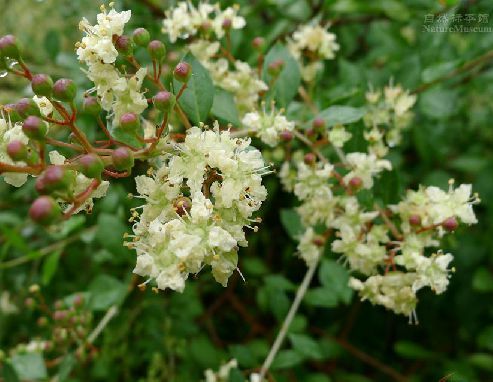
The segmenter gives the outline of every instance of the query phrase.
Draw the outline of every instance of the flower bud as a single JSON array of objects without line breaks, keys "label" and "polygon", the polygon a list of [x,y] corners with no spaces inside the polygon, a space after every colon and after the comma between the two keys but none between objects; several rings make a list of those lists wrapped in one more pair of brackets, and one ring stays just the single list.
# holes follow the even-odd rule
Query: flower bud
[{"label": "flower bud", "polygon": [[175,105],[176,99],[175,95],[170,92],[166,91],[159,91],[153,98],[153,102],[156,108],[161,111],[168,112],[173,109],[174,105]]},{"label": "flower bud", "polygon": [[44,140],[45,136],[47,132],[47,126],[45,122],[38,117],[34,116],[30,116],[26,118],[23,124],[22,129],[25,135],[34,140]]},{"label": "flower bud", "polygon": [[190,211],[192,204],[191,200],[187,197],[183,196],[180,196],[173,201],[173,207],[175,211],[179,216],[183,216],[184,215]]},{"label": "flower bud", "polygon": [[27,157],[28,153],[27,146],[22,142],[18,140],[13,140],[7,145],[6,150],[6,151],[10,158],[14,161],[24,161]]},{"label": "flower bud", "polygon": [[326,240],[323,236],[317,235],[312,239],[313,244],[319,247],[323,247],[325,244]]},{"label": "flower bud", "polygon": [[40,112],[39,108],[35,102],[32,99],[28,98],[22,98],[15,104],[15,108],[17,112],[21,117],[25,118],[30,115],[33,115],[40,116]]},{"label": "flower bud", "polygon": [[97,98],[92,96],[89,96],[84,98],[83,103],[83,110],[87,113],[93,116],[97,116],[101,113],[102,109],[100,104]]},{"label": "flower bud", "polygon": [[131,56],[133,53],[133,43],[131,38],[125,35],[120,35],[122,36],[117,37],[115,42],[114,45],[118,52],[126,56]]},{"label": "flower bud", "polygon": [[63,310],[56,310],[53,315],[53,319],[56,321],[61,321],[66,319],[67,317],[67,311]]},{"label": "flower bud", "polygon": [[32,220],[38,223],[43,224],[49,224],[53,222],[59,218],[61,214],[61,210],[58,204],[54,199],[49,196],[41,196],[36,199],[30,207],[29,214]]},{"label": "flower bud", "polygon": [[192,69],[190,65],[186,62],[181,62],[176,65],[176,66],[173,72],[174,78],[178,81],[183,83],[187,83],[192,73]]},{"label": "flower bud", "polygon": [[252,41],[252,45],[254,49],[262,51],[261,50],[263,49],[265,42],[264,38],[260,37],[255,37]]},{"label": "flower bud", "polygon": [[274,77],[277,77],[281,72],[284,66],[284,61],[280,59],[279,59],[272,62],[268,65],[267,70],[268,74]]},{"label": "flower bud", "polygon": [[361,178],[357,176],[356,176],[352,178],[351,178],[348,183],[350,188],[354,190],[357,190],[361,188],[363,184],[363,182]]},{"label": "flower bud", "polygon": [[455,231],[458,227],[458,223],[456,218],[454,217],[450,217],[443,221],[442,224],[443,228],[448,231],[450,232]]},{"label": "flower bud", "polygon": [[230,30],[232,26],[232,20],[228,18],[226,18],[223,20],[222,27],[225,30]]},{"label": "flower bud", "polygon": [[19,47],[16,40],[16,37],[12,35],[6,35],[0,38],[0,56],[2,57],[6,57],[14,59],[20,59],[20,52]]},{"label": "flower bud", "polygon": [[316,155],[313,153],[306,153],[304,157],[304,163],[308,165],[311,165],[315,164],[316,160]]},{"label": "flower bud", "polygon": [[148,31],[146,29],[142,28],[138,28],[136,29],[135,29],[132,35],[133,42],[137,45],[143,47],[144,47],[148,45],[150,40],[150,35]]},{"label": "flower bud", "polygon": [[119,147],[112,152],[113,167],[117,170],[122,171],[130,170],[134,165],[134,157],[132,151],[128,148],[123,146]]},{"label": "flower bud", "polygon": [[49,98],[52,94],[53,88],[53,81],[49,75],[43,74],[37,74],[33,76],[31,82],[31,86],[33,91],[36,95],[41,97],[44,96]]},{"label": "flower bud", "polygon": [[74,297],[73,301],[73,305],[76,307],[80,307],[84,302],[84,299],[82,295],[78,294]]},{"label": "flower bud", "polygon": [[73,101],[77,93],[77,88],[75,84],[72,80],[68,79],[58,79],[53,86],[53,96],[60,101],[69,102]]},{"label": "flower bud", "polygon": [[36,190],[41,194],[46,194],[58,190],[62,190],[68,188],[74,179],[73,180],[72,172],[61,166],[56,165],[48,166],[41,176],[37,178],[35,186]]},{"label": "flower bud", "polygon": [[86,177],[91,178],[101,179],[101,175],[104,169],[104,164],[100,157],[94,153],[90,153],[83,156],[78,160],[80,172],[82,172]]},{"label": "flower bud", "polygon": [[320,131],[320,130],[325,128],[325,121],[324,119],[320,117],[317,117],[313,120],[312,125],[313,129],[316,131]]},{"label": "flower bud", "polygon": [[148,43],[147,49],[150,55],[153,60],[162,61],[164,58],[166,54],[166,50],[165,45],[160,41],[158,40],[154,40]]},{"label": "flower bud", "polygon": [[414,214],[410,216],[408,221],[411,226],[420,226],[421,224],[421,217],[419,215],[415,214]]},{"label": "flower bud", "polygon": [[293,133],[291,131],[287,130],[280,132],[280,137],[282,141],[288,142],[292,140],[293,138]]},{"label": "flower bud", "polygon": [[138,115],[130,112],[131,113],[126,113],[121,116],[119,121],[120,123],[121,128],[122,128],[126,130],[133,130],[133,131],[137,130],[140,126],[140,119]]},{"label": "flower bud", "polygon": [[26,307],[30,309],[34,307],[35,303],[35,300],[31,297],[29,297],[25,299],[24,304]]}]

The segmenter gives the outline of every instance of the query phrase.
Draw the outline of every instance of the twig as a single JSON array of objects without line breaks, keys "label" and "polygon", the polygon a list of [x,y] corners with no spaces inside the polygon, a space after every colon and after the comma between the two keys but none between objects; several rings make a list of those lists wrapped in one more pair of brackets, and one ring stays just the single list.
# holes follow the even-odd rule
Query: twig
[{"label": "twig", "polygon": [[111,320],[118,312],[118,308],[115,304],[109,308],[104,316],[98,324],[93,330],[90,334],[87,339],[87,343],[91,344],[94,342],[104,329]]}]

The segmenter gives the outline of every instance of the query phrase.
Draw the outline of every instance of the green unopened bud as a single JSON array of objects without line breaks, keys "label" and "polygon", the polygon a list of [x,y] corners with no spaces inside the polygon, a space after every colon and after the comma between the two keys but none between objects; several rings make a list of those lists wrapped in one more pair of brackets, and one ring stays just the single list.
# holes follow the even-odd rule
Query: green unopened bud
[{"label": "green unopened bud", "polygon": [[104,169],[104,164],[100,157],[92,152],[81,157],[78,161],[79,165],[79,169],[86,177],[91,178],[101,179],[101,175]]},{"label": "green unopened bud", "polygon": [[268,74],[274,77],[277,77],[281,72],[284,66],[284,61],[280,59],[279,59],[272,62],[268,65],[267,70]]},{"label": "green unopened bud", "polygon": [[133,42],[131,38],[125,35],[120,35],[122,36],[117,37],[114,44],[118,52],[126,56],[131,56],[133,53]]},{"label": "green unopened bud", "polygon": [[23,124],[22,129],[25,135],[34,140],[44,140],[47,132],[47,124],[42,120],[38,117],[34,116],[30,116],[26,118]]},{"label": "green unopened bud", "polygon": [[325,121],[324,119],[320,117],[316,117],[312,122],[312,126],[315,131],[320,132],[320,130],[324,129],[325,127]]},{"label": "green unopened bud", "polygon": [[14,140],[7,144],[6,151],[10,158],[14,161],[24,161],[27,157],[28,153],[27,146],[22,142],[18,140]]},{"label": "green unopened bud", "polygon": [[92,96],[89,96],[84,98],[83,105],[83,110],[87,113],[93,116],[97,116],[101,113],[102,109],[102,108],[97,98]]},{"label": "green unopened bud", "polygon": [[124,113],[120,118],[120,127],[126,130],[129,130],[133,131],[137,130],[140,126],[140,119],[138,115],[134,113]]},{"label": "green unopened bud", "polygon": [[75,84],[72,80],[68,79],[58,79],[53,86],[53,96],[60,101],[69,102],[73,101],[77,93],[77,88]]},{"label": "green unopened bud", "polygon": [[21,117],[25,118],[30,115],[33,115],[40,116],[40,112],[39,108],[35,102],[32,99],[28,98],[22,98],[15,104],[15,108],[18,113]]},{"label": "green unopened bud", "polygon": [[132,151],[128,148],[123,146],[116,149],[112,152],[113,167],[117,170],[122,171],[126,171],[131,169],[134,165],[134,157]]},{"label": "green unopened bud", "polygon": [[33,91],[36,95],[41,97],[43,96],[47,97],[51,97],[53,90],[53,81],[49,75],[43,74],[37,74],[33,76],[31,82],[31,86]]},{"label": "green unopened bud", "polygon": [[190,65],[186,62],[181,62],[176,65],[176,66],[173,72],[174,78],[178,81],[183,83],[187,83],[189,80],[192,73],[192,69]]},{"label": "green unopened bud", "polygon": [[149,42],[147,49],[152,59],[159,61],[163,60],[166,54],[166,50],[165,46],[161,41],[157,40],[152,40],[154,41]]},{"label": "green unopened bud", "polygon": [[138,28],[136,29],[135,29],[132,35],[132,38],[135,44],[142,47],[146,47],[149,43],[150,39],[150,35],[148,31],[146,29],[142,28]]},{"label": "green unopened bud", "polygon": [[73,172],[61,166],[53,165],[48,167],[36,181],[35,187],[39,194],[45,194],[50,193],[54,191],[67,189],[72,183],[74,181]]},{"label": "green unopened bud", "polygon": [[174,106],[176,102],[176,98],[175,95],[170,92],[166,91],[161,91],[156,94],[153,98],[153,102],[156,108],[161,111],[167,112],[173,109]]},{"label": "green unopened bud", "polygon": [[20,50],[16,40],[16,37],[12,35],[6,35],[0,38],[0,56],[2,57],[6,57],[18,60],[19,58],[20,60]]},{"label": "green unopened bud", "polygon": [[52,223],[58,219],[61,215],[61,210],[58,204],[54,199],[49,196],[41,196],[36,199],[30,207],[29,214],[32,220],[38,223],[43,224],[48,224]]}]

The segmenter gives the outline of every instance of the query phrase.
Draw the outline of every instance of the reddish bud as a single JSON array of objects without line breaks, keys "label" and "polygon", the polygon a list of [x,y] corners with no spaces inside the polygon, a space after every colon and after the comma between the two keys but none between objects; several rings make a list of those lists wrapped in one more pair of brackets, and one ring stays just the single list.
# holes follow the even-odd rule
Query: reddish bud
[{"label": "reddish bud", "polygon": [[304,163],[308,165],[311,165],[315,164],[316,160],[316,155],[313,153],[306,153],[304,157]]},{"label": "reddish bud", "polygon": [[97,98],[92,96],[89,96],[84,98],[83,105],[83,110],[87,113],[93,116],[97,116],[101,113],[102,109],[100,104]]},{"label": "reddish bud", "polygon": [[16,40],[16,37],[12,35],[6,35],[0,38],[0,57],[6,57],[14,59],[20,59],[20,50]]},{"label": "reddish bud", "polygon": [[29,297],[25,299],[24,305],[28,308],[33,308],[35,304],[35,300],[33,298]]},{"label": "reddish bud", "polygon": [[126,171],[131,169],[134,165],[134,157],[132,151],[128,148],[123,146],[116,149],[112,152],[113,167],[117,170],[122,171]]},{"label": "reddish bud", "polygon": [[420,215],[414,214],[409,217],[409,224],[412,226],[420,226],[421,224],[421,217],[419,216]]},{"label": "reddish bud", "polygon": [[34,93],[38,96],[42,96],[49,97],[52,95],[53,87],[53,81],[49,75],[43,74],[37,74],[33,76],[31,82],[31,86]]},{"label": "reddish bud", "polygon": [[181,62],[176,65],[176,66],[173,72],[174,78],[178,81],[183,83],[187,83],[192,73],[192,69],[190,65],[186,62]]},{"label": "reddish bud", "polygon": [[225,30],[230,30],[232,26],[232,20],[228,18],[226,18],[223,20],[222,27]]},{"label": "reddish bud", "polygon": [[166,91],[159,91],[153,98],[153,102],[155,106],[158,110],[166,112],[170,111],[174,107],[176,100],[176,99],[175,95],[170,92]]},{"label": "reddish bud", "polygon": [[10,158],[14,161],[22,161],[26,159],[28,154],[27,146],[22,142],[18,140],[14,140],[9,143],[6,148],[6,151]]},{"label": "reddish bud", "polygon": [[362,187],[363,183],[362,179],[361,178],[356,176],[356,177],[351,178],[349,181],[349,186],[354,190],[356,190]]},{"label": "reddish bud", "polygon": [[126,56],[131,56],[133,52],[133,43],[131,38],[125,35],[120,35],[122,36],[117,37],[114,44],[118,52]]},{"label": "reddish bud", "polygon": [[34,140],[44,140],[45,136],[47,132],[47,126],[45,122],[38,117],[34,116],[29,116],[23,123],[22,129],[25,135]]},{"label": "reddish bud", "polygon": [[53,96],[60,101],[69,102],[73,101],[77,93],[77,88],[75,84],[72,80],[68,79],[58,79],[53,86]]},{"label": "reddish bud", "polygon": [[312,123],[312,127],[316,130],[320,130],[324,128],[325,128],[325,121],[324,119],[320,117],[316,117],[313,121]]},{"label": "reddish bud", "polygon": [[93,153],[89,153],[80,157],[78,161],[79,165],[79,169],[86,177],[91,178],[101,179],[101,175],[104,169],[104,163],[98,155]]},{"label": "reddish bud", "polygon": [[262,37],[255,37],[252,41],[252,45],[254,49],[261,50],[263,49],[265,41]]},{"label": "reddish bud", "polygon": [[146,29],[142,28],[138,28],[136,29],[135,29],[132,35],[133,42],[137,45],[143,47],[144,47],[148,45],[150,40],[150,35],[148,31]]},{"label": "reddish bud", "polygon": [[285,130],[281,132],[280,135],[281,140],[288,142],[292,140],[294,136],[292,132],[288,130]]},{"label": "reddish bud", "polygon": [[268,74],[274,77],[278,76],[281,72],[285,64],[283,60],[279,59],[272,62],[268,65],[267,70]]},{"label": "reddish bud", "polygon": [[82,295],[78,294],[74,297],[73,304],[75,307],[79,307],[84,303],[84,299]]},{"label": "reddish bud", "polygon": [[164,59],[166,54],[166,50],[165,45],[160,41],[158,40],[154,40],[148,43],[147,49],[152,59],[159,61],[161,61]]},{"label": "reddish bud", "polygon": [[458,227],[458,223],[456,218],[454,217],[448,217],[442,224],[443,228],[448,231],[450,232],[455,231]]},{"label": "reddish bud", "polygon": [[62,310],[58,310],[54,312],[53,317],[54,320],[59,321],[63,320],[67,318],[67,311]]},{"label": "reddish bud", "polygon": [[36,199],[30,207],[29,214],[32,220],[38,223],[43,224],[49,224],[53,222],[59,218],[61,214],[61,210],[57,202],[52,198],[48,196],[41,196]]},{"label": "reddish bud", "polygon": [[320,236],[315,236],[312,241],[316,246],[321,247],[325,245],[325,241],[326,241],[324,237]]},{"label": "reddish bud", "polygon": [[124,113],[120,118],[120,125],[123,129],[128,130],[133,130],[133,131],[137,130],[140,126],[140,119],[138,115],[134,113]]},{"label": "reddish bud", "polygon": [[22,98],[14,106],[17,112],[21,117],[25,118],[30,115],[34,115],[38,116],[40,115],[40,111],[38,106],[37,105],[32,99],[28,98]]}]

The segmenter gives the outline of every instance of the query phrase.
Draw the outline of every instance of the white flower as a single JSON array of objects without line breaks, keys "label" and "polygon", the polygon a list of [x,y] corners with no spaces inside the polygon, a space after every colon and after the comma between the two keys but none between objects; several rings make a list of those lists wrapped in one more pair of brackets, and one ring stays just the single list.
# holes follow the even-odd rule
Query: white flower
[{"label": "white flower", "polygon": [[34,97],[33,95],[33,100],[37,105],[40,110],[41,114],[46,117],[50,115],[53,111],[53,106],[51,102],[45,97],[39,97],[35,95]]},{"label": "white flower", "polygon": [[221,365],[218,372],[214,372],[212,369],[207,369],[204,373],[205,378],[205,382],[228,382],[229,380],[231,370],[236,368],[239,366],[235,358],[226,363]]},{"label": "white flower", "polygon": [[292,131],[295,125],[294,122],[288,121],[286,117],[280,111],[276,113],[273,108],[270,113],[262,112],[252,112],[245,114],[242,120],[243,125],[248,129],[256,133],[262,141],[272,147],[278,144],[279,140],[279,135],[284,131]]},{"label": "white flower", "polygon": [[224,36],[225,32],[224,24],[226,20],[230,23],[230,27],[233,29],[241,29],[245,27],[246,23],[245,19],[243,17],[236,15],[239,9],[238,5],[234,7],[229,7],[222,11],[217,14],[213,22],[213,28],[218,38],[222,38]]},{"label": "white flower", "polygon": [[303,50],[307,50],[318,55],[321,59],[333,59],[335,56],[335,52],[339,50],[339,44],[337,43],[335,34],[328,32],[326,28],[324,28],[319,25],[302,25],[293,34],[292,39],[289,43],[289,48],[296,58],[300,56]]},{"label": "white flower", "polygon": [[[323,239],[316,235],[312,227],[308,227],[300,239],[298,246],[298,252],[300,257],[304,260],[308,267],[314,265],[319,259],[322,254],[323,247]],[[320,243],[317,241],[321,241]]]},{"label": "white flower", "polygon": [[344,143],[350,140],[352,136],[352,134],[345,129],[343,125],[336,125],[329,130],[328,134],[328,138],[331,143],[335,146],[341,148],[343,147]]},{"label": "white flower", "polygon": [[348,174],[345,175],[344,180],[347,184],[352,178],[358,177],[362,180],[363,188],[370,189],[373,185],[373,177],[384,170],[391,170],[392,168],[391,164],[388,160],[378,159],[375,155],[356,152],[354,153],[346,154],[346,160],[351,170]]},{"label": "white flower", "polygon": [[332,198],[332,191],[328,181],[331,178],[334,167],[329,163],[318,162],[313,166],[305,164],[304,162],[298,162],[298,171],[296,183],[294,187],[294,194],[301,200],[305,200],[314,197],[323,197],[329,200]]},{"label": "white flower", "polygon": [[[19,141],[25,144],[29,143],[28,137],[23,133],[21,124],[17,123],[13,125],[10,121],[0,117],[0,162],[12,165],[23,166],[27,164],[23,162],[14,162],[6,152],[8,144],[14,141]],[[5,182],[15,187],[21,187],[27,180],[28,174],[24,173],[7,172],[0,174]]]}]

